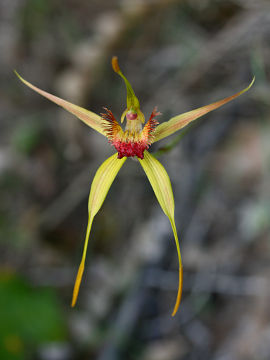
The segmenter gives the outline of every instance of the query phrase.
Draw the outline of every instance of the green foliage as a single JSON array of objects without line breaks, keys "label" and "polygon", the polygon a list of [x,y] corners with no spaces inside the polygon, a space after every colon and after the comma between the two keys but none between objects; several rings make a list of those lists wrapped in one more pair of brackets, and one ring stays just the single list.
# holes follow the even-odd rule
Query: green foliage
[{"label": "green foliage", "polygon": [[53,341],[63,340],[65,337],[65,328],[60,309],[55,296],[51,290],[30,287],[24,280],[12,274],[2,272],[0,275],[0,315],[1,319],[0,326],[0,359],[11,360],[20,360],[29,359],[29,355],[38,344]]},{"label": "green foliage", "polygon": [[41,126],[37,119],[32,119],[35,121],[31,121],[28,123],[23,123],[17,127],[15,128],[11,141],[13,145],[14,148],[18,151],[22,153],[29,154],[40,142],[42,134],[42,131]]},{"label": "green foliage", "polygon": [[51,1],[47,0],[28,0],[25,5],[21,14],[21,19],[23,31],[26,38],[32,39],[39,35],[39,33],[46,30],[47,22],[47,18],[51,12],[52,8]]}]

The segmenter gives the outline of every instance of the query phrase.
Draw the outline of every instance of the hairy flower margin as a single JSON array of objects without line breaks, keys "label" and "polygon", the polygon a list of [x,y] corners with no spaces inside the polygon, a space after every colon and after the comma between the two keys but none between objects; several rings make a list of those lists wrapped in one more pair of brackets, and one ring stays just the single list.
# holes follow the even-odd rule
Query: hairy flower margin
[{"label": "hairy flower margin", "polygon": [[81,120],[87,125],[106,137],[115,148],[117,152],[106,160],[98,169],[93,180],[91,187],[88,204],[88,208],[89,216],[82,258],[78,271],[74,287],[71,306],[74,307],[76,303],[78,295],[85,264],[88,242],[94,217],[100,209],[111,186],[118,172],[128,157],[137,157],[149,180],[158,201],[163,211],[168,218],[170,222],[174,236],[178,255],[179,271],[179,281],[177,297],[172,316],[176,314],[180,304],[182,294],[183,270],[178,237],[174,217],[174,199],[170,180],[166,171],[159,161],[147,151],[151,144],[173,134],[195,120],[211,111],[216,109],[234,99],[250,89],[255,79],[253,79],[247,88],[221,100],[174,117],[169,120],[158,125],[156,118],[160,114],[155,107],[145,127],[143,127],[145,120],[144,114],[141,112],[139,102],[129,82],[120,69],[117,57],[112,57],[112,68],[125,82],[127,94],[127,107],[121,117],[121,124],[126,120],[126,124],[124,130],[115,118],[111,111],[104,107],[105,112],[100,116],[90,111],[75,105],[40,89],[25,80],[15,71],[16,74],[21,81],[32,89],[53,102],[67,110]]}]

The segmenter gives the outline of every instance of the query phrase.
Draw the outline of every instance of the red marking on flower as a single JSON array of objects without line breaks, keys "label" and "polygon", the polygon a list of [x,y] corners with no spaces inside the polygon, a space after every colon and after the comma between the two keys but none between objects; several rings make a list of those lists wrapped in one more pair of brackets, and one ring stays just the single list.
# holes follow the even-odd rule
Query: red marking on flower
[{"label": "red marking on flower", "polygon": [[138,116],[137,113],[132,112],[128,112],[126,115],[127,120],[136,120]]},{"label": "red marking on flower", "polygon": [[150,146],[144,146],[146,145],[141,142],[133,142],[131,141],[127,142],[117,141],[112,143],[118,152],[118,158],[120,159],[124,157],[132,157],[136,156],[141,159],[145,158],[143,153],[145,149],[149,147]]},{"label": "red marking on flower", "polygon": [[121,127],[110,110],[105,107],[104,106],[104,110],[107,112],[101,114],[103,120],[103,124],[105,128],[107,138],[108,138],[111,144],[119,133],[120,137],[123,133],[123,131]]},{"label": "red marking on flower", "polygon": [[155,118],[155,116],[157,116],[161,115],[161,113],[157,111],[157,107],[155,107],[151,114],[149,119],[145,126],[144,127],[141,133],[141,138],[148,143],[148,148],[152,143],[154,139],[154,138],[153,134],[155,129],[158,124],[158,122]]},{"label": "red marking on flower", "polygon": [[156,107],[153,111],[147,123],[141,132],[135,133],[124,132],[112,113],[112,112],[105,107],[106,112],[105,114],[101,114],[104,122],[105,131],[110,143],[114,146],[118,153],[118,158],[120,159],[124,157],[132,157],[136,156],[141,159],[145,158],[144,157],[144,151],[147,150],[153,141],[153,133],[158,122],[154,117],[160,115]]}]

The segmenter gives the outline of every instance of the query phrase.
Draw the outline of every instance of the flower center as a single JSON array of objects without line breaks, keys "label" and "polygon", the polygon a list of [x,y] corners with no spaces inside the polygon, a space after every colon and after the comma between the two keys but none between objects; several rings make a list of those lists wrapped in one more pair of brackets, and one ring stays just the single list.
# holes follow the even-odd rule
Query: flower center
[{"label": "flower center", "polygon": [[[114,146],[118,153],[118,158],[120,159],[124,157],[132,157],[136,156],[141,159],[145,158],[144,157],[144,151],[149,148],[152,143],[154,138],[153,135],[155,128],[158,123],[154,117],[160,114],[155,108],[152,113],[149,120],[146,124],[142,130],[142,123],[138,118],[138,116],[134,117],[138,114],[129,112],[126,115],[126,126],[124,132],[121,127],[110,110],[103,108],[107,111],[105,114],[101,114],[103,119],[103,123],[105,128],[106,133],[110,143]],[[130,116],[135,118],[131,119],[130,120]]]}]

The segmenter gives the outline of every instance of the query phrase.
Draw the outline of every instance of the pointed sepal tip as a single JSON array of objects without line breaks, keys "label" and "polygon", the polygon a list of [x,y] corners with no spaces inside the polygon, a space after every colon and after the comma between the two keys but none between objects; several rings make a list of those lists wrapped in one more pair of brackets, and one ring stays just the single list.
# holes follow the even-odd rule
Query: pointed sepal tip
[{"label": "pointed sepal tip", "polygon": [[117,56],[113,56],[112,61],[112,67],[115,72],[118,73],[120,72],[120,68],[118,62],[118,58]]},{"label": "pointed sepal tip", "polygon": [[179,308],[181,301],[182,296],[183,280],[183,270],[182,265],[180,269],[179,267],[179,283],[177,297],[173,312],[172,311],[172,316],[173,318],[176,314]]},{"label": "pointed sepal tip", "polygon": [[84,260],[83,260],[80,265],[78,271],[76,278],[75,284],[74,287],[73,294],[72,298],[71,307],[75,307],[77,300],[79,291],[82,278],[84,270]]}]

